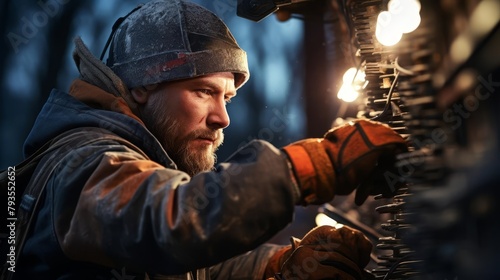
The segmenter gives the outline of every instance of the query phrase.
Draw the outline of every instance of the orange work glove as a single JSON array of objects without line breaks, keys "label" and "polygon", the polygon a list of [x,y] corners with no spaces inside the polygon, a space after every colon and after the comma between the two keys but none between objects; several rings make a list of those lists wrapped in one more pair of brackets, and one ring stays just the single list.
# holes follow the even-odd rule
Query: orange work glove
[{"label": "orange work glove", "polygon": [[356,204],[361,205],[369,195],[382,194],[388,195],[396,190],[396,186],[384,178],[384,172],[394,167],[395,158],[397,154],[407,150],[407,144],[401,136],[385,124],[367,120],[357,120],[328,131],[323,138],[306,139],[291,144],[282,148],[287,155],[293,167],[294,174],[302,194],[301,201],[297,204],[321,204],[329,201],[336,195],[348,195],[358,186],[355,199]]},{"label": "orange work glove", "polygon": [[285,247],[273,255],[268,262],[264,275],[265,279],[299,279],[363,279],[363,268],[369,263],[372,246],[370,242],[361,232],[346,226],[339,229],[329,226],[321,226],[313,229],[304,236],[302,240],[291,237],[292,245]]}]

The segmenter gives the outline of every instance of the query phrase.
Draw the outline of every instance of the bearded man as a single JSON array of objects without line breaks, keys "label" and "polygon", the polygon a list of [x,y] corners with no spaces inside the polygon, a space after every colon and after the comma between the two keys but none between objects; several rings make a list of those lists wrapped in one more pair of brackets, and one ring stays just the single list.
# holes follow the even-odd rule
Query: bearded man
[{"label": "bearded man", "polygon": [[[329,131],[324,138],[303,140],[279,149],[264,141],[255,140],[234,153],[228,160],[215,165],[215,152],[223,141],[223,130],[230,122],[225,106],[249,77],[246,54],[239,46],[223,22],[203,7],[184,1],[154,0],[137,8],[117,21],[110,36],[109,54],[105,64],[93,56],[78,37],[75,41],[74,59],[80,74],[67,93],[54,89],[37,119],[25,144],[25,155],[30,156],[47,143],[54,148],[41,159],[33,178],[48,173],[47,180],[32,179],[32,184],[40,184],[43,192],[14,275],[18,279],[262,279],[283,277],[289,279],[362,279],[372,246],[361,232],[348,228],[319,227],[311,230],[302,240],[294,238],[288,247],[264,243],[291,222],[295,205],[319,204],[330,201],[336,194],[349,194],[359,185],[357,199],[361,204],[368,195],[383,192],[386,186],[367,184],[362,180],[373,175],[379,158],[393,155],[405,146],[403,139],[388,127],[375,122],[360,121]],[[63,141],[68,137],[77,140],[69,143]]]}]

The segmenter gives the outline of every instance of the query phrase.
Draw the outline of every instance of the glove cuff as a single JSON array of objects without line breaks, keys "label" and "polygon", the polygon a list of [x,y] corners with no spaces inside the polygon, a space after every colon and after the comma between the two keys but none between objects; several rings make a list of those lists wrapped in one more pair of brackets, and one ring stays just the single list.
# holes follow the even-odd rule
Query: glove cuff
[{"label": "glove cuff", "polygon": [[292,247],[291,245],[287,245],[279,250],[268,260],[268,264],[267,264],[264,275],[264,279],[273,278],[274,280],[274,276],[281,271],[281,267],[285,261],[290,255],[291,253]]},{"label": "glove cuff", "polygon": [[[297,205],[320,204],[329,201],[333,198],[333,193],[335,181],[332,164],[322,145],[318,145],[323,139],[307,139],[281,148],[287,155],[293,167],[293,173],[301,191],[301,197]],[[315,163],[321,165],[315,167]],[[312,158],[315,159],[314,163]]]},{"label": "glove cuff", "polygon": [[293,167],[293,171],[295,178],[299,185],[301,192],[301,196],[299,202],[296,204],[302,205],[306,205],[316,199],[314,193],[315,185],[314,187],[316,172],[314,166],[311,159],[304,148],[298,145],[296,146],[287,146],[283,148],[287,155]]}]

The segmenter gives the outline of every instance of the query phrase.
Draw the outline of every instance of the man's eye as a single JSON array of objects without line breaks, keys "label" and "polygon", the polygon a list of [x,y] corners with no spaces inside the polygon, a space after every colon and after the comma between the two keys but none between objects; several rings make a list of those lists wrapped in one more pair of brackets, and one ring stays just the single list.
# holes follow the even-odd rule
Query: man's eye
[{"label": "man's eye", "polygon": [[213,91],[209,89],[198,89],[194,90],[195,94],[199,97],[201,98],[205,98],[209,97],[213,95]]},{"label": "man's eye", "polygon": [[212,91],[208,89],[199,89],[197,90],[199,93],[211,95],[212,93]]}]

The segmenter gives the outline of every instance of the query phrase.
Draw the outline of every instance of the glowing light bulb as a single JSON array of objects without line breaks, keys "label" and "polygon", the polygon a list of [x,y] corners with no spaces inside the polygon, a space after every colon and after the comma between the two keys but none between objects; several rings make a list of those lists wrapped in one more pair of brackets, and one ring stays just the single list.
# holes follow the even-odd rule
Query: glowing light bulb
[{"label": "glowing light bulb", "polygon": [[409,33],[415,30],[419,25],[421,21],[420,13],[421,5],[418,0],[391,0],[388,4],[388,10],[392,17],[392,22],[399,28],[401,33]]},{"label": "glowing light bulb", "polygon": [[412,32],[417,29],[421,21],[421,18],[419,14],[417,13],[415,14],[408,15],[408,16],[401,19],[401,25],[400,25],[402,33],[408,33]]},{"label": "glowing light bulb", "polygon": [[343,76],[343,83],[348,84],[350,84],[354,82],[364,82],[365,80],[365,74],[364,72],[360,70],[359,71],[354,67],[352,67],[348,69]]},{"label": "glowing light bulb", "polygon": [[352,67],[353,68],[350,68],[344,73],[343,78],[343,83],[345,84],[352,83],[354,80],[356,73],[356,68]]},{"label": "glowing light bulb", "polygon": [[376,32],[376,37],[377,39],[382,45],[387,46],[392,46],[396,44],[401,40],[403,32],[397,32],[399,31],[394,32],[388,31],[390,30],[385,30],[377,29]]},{"label": "glowing light bulb", "polygon": [[351,83],[344,83],[341,87],[337,95],[338,98],[346,102],[352,102],[356,100],[359,96],[359,92],[353,87]]},{"label": "glowing light bulb", "polygon": [[420,1],[416,0],[390,0],[388,4],[388,11],[393,14],[402,14],[415,13],[419,13],[421,9],[421,6]]},{"label": "glowing light bulb", "polygon": [[343,76],[343,83],[337,95],[338,98],[346,102],[352,102],[356,100],[360,95],[359,91],[363,89],[367,82],[365,80],[365,73],[361,70],[356,69],[358,68],[352,67],[345,72]]},{"label": "glowing light bulb", "polygon": [[377,39],[382,45],[387,46],[392,46],[396,44],[401,40],[402,36],[402,32],[399,26],[395,21],[393,16],[390,12],[386,11],[382,11],[379,15],[377,19],[377,23],[376,30],[375,34]]}]

